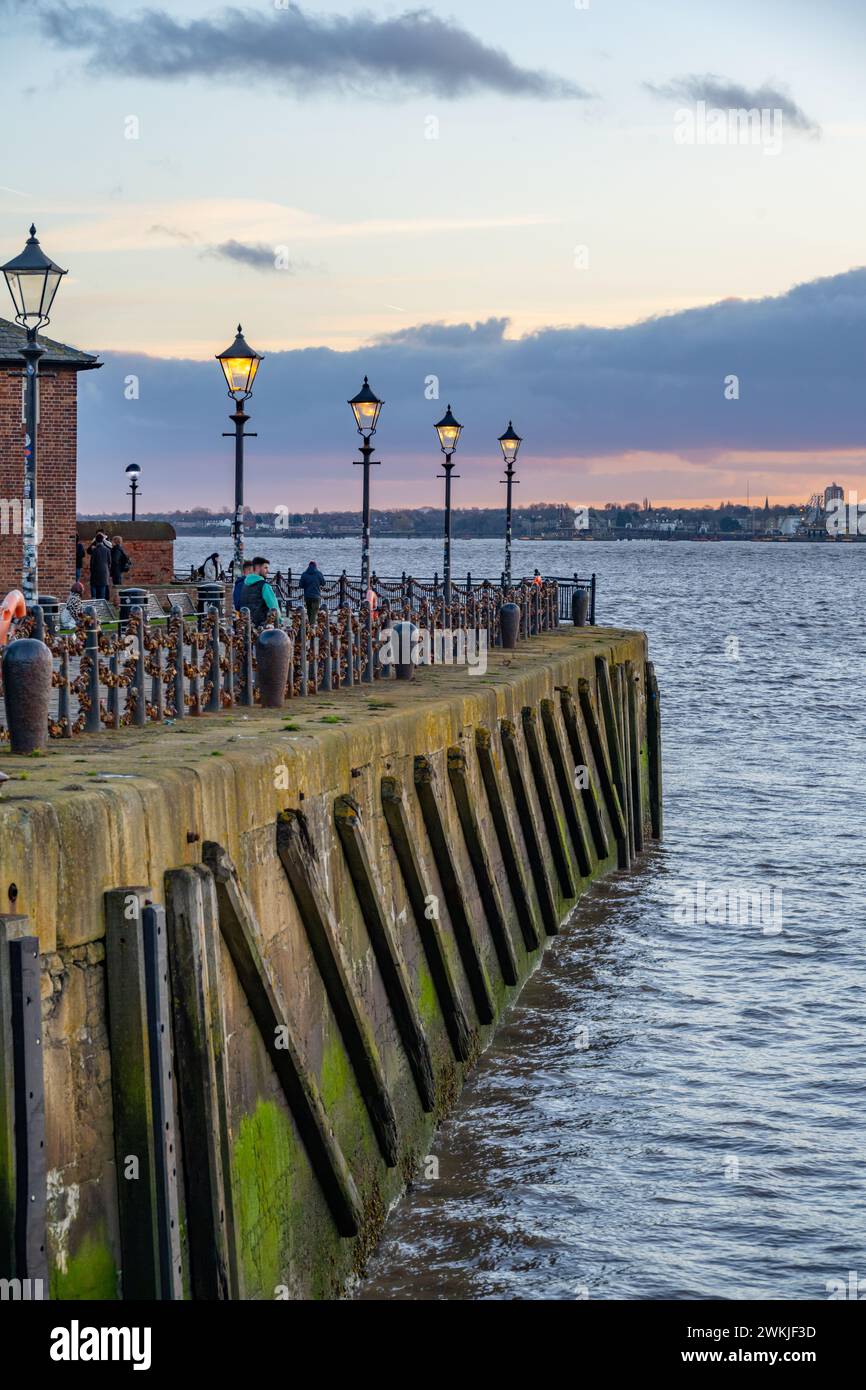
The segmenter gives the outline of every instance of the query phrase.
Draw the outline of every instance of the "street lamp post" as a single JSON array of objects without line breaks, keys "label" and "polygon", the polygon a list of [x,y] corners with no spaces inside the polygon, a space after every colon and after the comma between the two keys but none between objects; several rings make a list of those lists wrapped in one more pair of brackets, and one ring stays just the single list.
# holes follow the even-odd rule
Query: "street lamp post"
[{"label": "street lamp post", "polygon": [[236,409],[229,415],[235,427],[233,431],[223,433],[223,437],[235,437],[235,501],[232,531],[234,543],[233,576],[236,580],[242,572],[244,544],[244,438],[257,436],[257,432],[245,432],[244,427],[249,418],[242,404],[251,397],[254,380],[263,356],[250,348],[243,336],[239,323],[234,343],[215,358],[220,363],[228,388],[228,395],[234,400]]},{"label": "street lamp post", "polygon": [[131,519],[134,523],[136,519],[136,505],[138,493],[138,482],[141,472],[140,466],[131,463],[125,470],[126,474],[130,481],[130,485],[128,491],[131,498]]},{"label": "street lamp post", "polygon": [[507,430],[499,437],[499,441],[506,467],[506,476],[504,480],[507,487],[505,539],[505,566],[504,570],[506,587],[510,587],[512,578],[512,559],[511,555],[512,539],[512,488],[514,481],[514,466],[522,439],[516,432],[510,420]]},{"label": "street lamp post", "polygon": [[361,389],[348,403],[353,413],[359,433],[363,440],[360,450],[362,457],[362,462],[355,461],[354,466],[363,466],[361,587],[363,598],[367,594],[371,572],[370,565],[370,466],[380,466],[379,462],[371,459],[374,448],[370,442],[375,430],[383,402],[371,389],[365,375]]},{"label": "street lamp post", "polygon": [[443,566],[443,588],[446,605],[451,604],[451,486],[453,463],[452,459],[463,426],[459,424],[453,415],[449,403],[445,415],[435,426],[439,439],[441,450],[445,456],[444,473],[445,485],[444,559]]},{"label": "street lamp post", "polygon": [[64,271],[44,254],[37,239],[35,226],[31,225],[29,238],[22,253],[1,267],[15,307],[15,321],[26,330],[26,344],[21,349],[26,384],[25,397],[25,430],[22,526],[23,551],[22,590],[27,604],[36,603],[39,595],[38,558],[37,436],[39,363],[46,350],[37,343],[37,333],[48,324],[50,311]]}]

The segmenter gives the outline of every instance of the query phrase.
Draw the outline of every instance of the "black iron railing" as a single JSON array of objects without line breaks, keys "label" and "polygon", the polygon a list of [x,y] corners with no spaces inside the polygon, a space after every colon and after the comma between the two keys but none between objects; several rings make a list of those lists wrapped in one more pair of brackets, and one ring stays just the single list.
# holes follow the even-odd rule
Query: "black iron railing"
[{"label": "black iron railing", "polygon": [[[49,733],[55,738],[179,719],[257,703],[256,629],[251,626],[249,611],[227,614],[218,601],[189,616],[175,603],[169,613],[156,620],[139,604],[104,628],[94,608],[88,608],[76,632],[65,632],[36,604],[16,627],[13,639],[35,636],[51,651],[53,692],[48,715]],[[452,604],[446,605],[437,581],[376,580],[373,602],[357,602],[358,581],[342,576],[330,582],[316,617],[310,622],[305,604],[296,604],[290,578],[278,584],[287,607],[278,623],[289,636],[291,652],[285,694],[286,700],[394,677],[396,664],[478,664],[478,653],[503,644],[503,606],[516,601],[519,611],[510,610],[519,638],[528,639],[558,627],[561,606],[557,581],[524,581],[506,588],[485,582],[452,587]],[[392,633],[401,621],[412,642],[411,654],[396,655]],[[5,706],[0,702],[0,742],[8,738]]]},{"label": "black iron railing", "polygon": [[[370,586],[379,600],[414,604],[422,598],[437,602],[443,595],[443,582],[437,572],[432,578],[416,578],[404,572],[401,576],[381,576],[374,573],[371,577]],[[587,596],[587,622],[596,624],[596,574],[581,579],[576,573],[569,577],[548,576],[546,581],[558,585],[558,614],[560,621],[573,621],[573,596],[583,593]],[[345,570],[339,575],[326,575],[321,597],[325,604],[360,604],[366,600],[360,578],[348,575]],[[469,572],[464,579],[452,579],[452,596],[455,601],[466,602],[473,598],[480,599],[487,589],[506,589],[504,574],[496,581],[474,577]],[[288,609],[304,600],[298,576],[290,569],[285,572],[278,571],[268,580],[281,602]],[[512,587],[515,591],[533,580],[526,578],[514,580]]]}]

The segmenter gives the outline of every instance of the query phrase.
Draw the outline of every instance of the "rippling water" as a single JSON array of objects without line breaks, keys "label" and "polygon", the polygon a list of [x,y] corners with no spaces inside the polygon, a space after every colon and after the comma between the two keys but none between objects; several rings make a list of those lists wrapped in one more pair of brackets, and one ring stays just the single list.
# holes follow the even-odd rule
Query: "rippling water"
[{"label": "rippling water", "polygon": [[[585,896],[509,1015],[433,1145],[440,1176],[420,1181],[394,1212],[359,1296],[369,1298],[826,1299],[828,1281],[866,1275],[866,1179],[864,1175],[864,936],[866,932],[864,717],[866,545],[619,542],[517,545],[518,569],[599,574],[599,621],[646,628],[662,691],[665,773],[665,838],[636,871],[602,881]],[[675,891],[761,887],[781,909],[781,933],[763,931],[760,920],[721,925],[677,922]],[[374,556],[380,572],[433,572],[442,554],[434,543],[383,542]],[[268,543],[276,564],[302,566],[312,552],[325,570],[350,565],[344,543]],[[502,548],[487,541],[456,545],[455,569],[498,573]]]}]

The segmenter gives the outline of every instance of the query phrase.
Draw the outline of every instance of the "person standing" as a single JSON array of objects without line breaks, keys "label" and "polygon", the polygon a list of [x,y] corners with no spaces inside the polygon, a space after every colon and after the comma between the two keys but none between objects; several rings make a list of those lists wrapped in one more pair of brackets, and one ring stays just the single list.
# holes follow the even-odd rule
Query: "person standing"
[{"label": "person standing", "polygon": [[243,597],[243,593],[246,577],[253,572],[253,565],[251,560],[244,560],[243,562],[241,575],[235,580],[232,593],[232,604],[235,611],[239,612],[243,606],[248,606]]},{"label": "person standing", "polygon": [[308,620],[312,626],[316,622],[321,600],[321,593],[326,581],[324,576],[318,568],[315,561],[311,560],[306,570],[302,572],[299,582],[299,586],[303,594]]},{"label": "person standing", "polygon": [[96,532],[95,538],[87,548],[87,553],[90,558],[90,572],[89,576],[91,597],[95,599],[108,599],[111,570],[112,547],[110,546],[104,533]]},{"label": "person standing", "polygon": [[111,583],[117,588],[123,581],[123,576],[132,569],[132,562],[128,554],[123,547],[123,541],[121,535],[117,535],[112,538],[110,567]]},{"label": "person standing", "polygon": [[80,582],[82,572],[86,553],[83,542],[77,538],[76,544],[75,579],[76,583]]},{"label": "person standing", "polygon": [[268,582],[269,564],[268,560],[262,557],[254,557],[252,561],[252,571],[244,579],[241,601],[241,606],[250,609],[252,627],[262,627],[273,613],[279,614],[279,606],[277,598]]}]

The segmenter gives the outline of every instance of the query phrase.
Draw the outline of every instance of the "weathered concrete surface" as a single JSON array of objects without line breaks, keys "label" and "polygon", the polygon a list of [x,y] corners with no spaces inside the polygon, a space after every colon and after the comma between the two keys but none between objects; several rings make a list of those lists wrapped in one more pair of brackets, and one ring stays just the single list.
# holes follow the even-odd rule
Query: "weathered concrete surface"
[{"label": "weathered concrete surface", "polygon": [[[49,1183],[48,1249],[53,1293],[61,1297],[116,1297],[122,1290],[104,974],[104,893],[131,885],[148,885],[153,902],[163,902],[165,872],[200,862],[203,841],[216,841],[228,851],[254,907],[267,951],[364,1205],[364,1228],[357,1239],[339,1237],[225,948],[221,944],[234,1201],[241,1297],[333,1297],[362,1266],[388,1211],[426,1153],[430,1135],[459,1092],[465,1067],[455,1059],[382,810],[379,779],[391,775],[401,782],[417,851],[440,914],[445,949],[479,1050],[496,1025],[478,1025],[414,786],[414,758],[424,754],[433,764],[437,798],[499,1018],[539,959],[522,941],[475,753],[475,729],[489,729],[517,849],[525,853],[501,753],[499,720],[510,719],[517,729],[533,815],[550,858],[522,729],[521,712],[584,678],[597,690],[595,658],[635,665],[643,838],[649,840],[644,634],[610,629],[561,630],[507,653],[491,651],[485,676],[454,668],[423,668],[416,683],[384,683],[290,702],[283,712],[252,710],[52,744],[45,756],[17,759],[0,752],[0,766],[13,777],[0,798],[0,912],[26,914],[43,952],[43,1015]],[[385,1168],[292,892],[275,850],[276,815],[286,808],[302,809],[307,819],[351,971],[351,985],[373,1031],[398,1121],[401,1157],[397,1168]],[[364,834],[430,1049],[436,1084],[436,1113],[424,1114],[334,826],[333,799],[347,793],[358,803]],[[446,767],[447,749],[462,747],[481,833],[507,918],[518,969],[518,985],[505,985],[463,837]],[[579,893],[583,888],[558,790],[549,772],[556,812]],[[550,861],[547,866],[560,918],[569,911]],[[593,863],[593,874],[616,869],[613,835],[607,860]],[[557,704],[560,737],[567,759],[571,755]],[[584,839],[592,843],[582,807]]]}]

